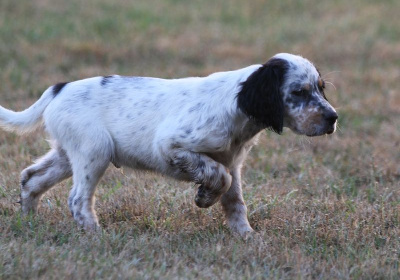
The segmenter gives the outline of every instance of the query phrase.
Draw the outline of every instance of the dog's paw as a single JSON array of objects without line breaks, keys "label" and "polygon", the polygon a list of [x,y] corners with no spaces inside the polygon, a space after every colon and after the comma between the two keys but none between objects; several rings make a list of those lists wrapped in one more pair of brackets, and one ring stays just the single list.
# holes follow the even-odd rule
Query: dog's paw
[{"label": "dog's paw", "polygon": [[254,236],[255,232],[250,226],[235,227],[229,226],[230,229],[233,234],[238,236],[245,240],[251,239]]},{"label": "dog's paw", "polygon": [[213,205],[220,200],[221,196],[228,191],[232,183],[232,177],[229,173],[229,169],[223,167],[220,169],[225,168],[225,173],[222,171],[219,172],[219,176],[216,177],[211,184],[213,187],[208,186],[205,184],[201,184],[198,189],[198,191],[195,198],[195,202],[198,207],[203,208],[207,208]]},{"label": "dog's paw", "polygon": [[195,203],[198,207],[203,208],[207,208],[213,205],[219,200],[222,195],[223,194],[216,194],[211,191],[212,190],[207,189],[204,185],[200,185],[198,189],[198,191],[195,198]]}]

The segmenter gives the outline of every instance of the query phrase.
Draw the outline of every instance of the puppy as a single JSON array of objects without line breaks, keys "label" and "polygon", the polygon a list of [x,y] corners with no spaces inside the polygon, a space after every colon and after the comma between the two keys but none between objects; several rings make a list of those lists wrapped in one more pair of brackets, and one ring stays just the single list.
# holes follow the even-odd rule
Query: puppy
[{"label": "puppy", "polygon": [[69,208],[77,223],[87,229],[97,229],[98,221],[94,208],[94,195],[96,186],[109,164],[153,171],[178,179],[199,184],[195,202],[198,207],[209,207],[220,201],[231,231],[244,235],[252,230],[247,218],[247,210],[242,196],[241,177],[241,167],[248,153],[257,140],[259,133],[266,128],[280,134],[285,126],[296,133],[311,136],[330,134],[335,131],[338,115],[324,96],[325,84],[318,71],[311,62],[302,57],[281,52],[262,65],[252,65],[235,71],[219,72],[206,77],[194,77],[178,79],[164,79],[143,77],[109,76],[91,78],[68,83],[60,83],[48,88],[37,102],[23,112],[16,112],[0,107],[0,126],[9,131],[28,132],[43,124],[53,143],[51,150],[34,164],[24,170],[21,175],[21,204],[24,213],[36,212],[41,196],[54,185],[69,177],[73,176],[73,186],[68,201]]}]

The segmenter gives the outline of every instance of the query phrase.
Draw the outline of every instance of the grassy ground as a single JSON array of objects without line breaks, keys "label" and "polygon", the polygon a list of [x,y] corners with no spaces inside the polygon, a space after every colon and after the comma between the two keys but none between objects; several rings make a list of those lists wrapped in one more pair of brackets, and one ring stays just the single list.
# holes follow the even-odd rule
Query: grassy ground
[{"label": "grassy ground", "polygon": [[98,188],[96,206],[104,232],[94,236],[79,231],[70,217],[66,202],[72,181],[67,180],[46,194],[37,217],[22,217],[17,203],[19,192],[19,172],[49,148],[42,132],[21,136],[0,131],[0,279],[30,278],[63,279],[105,278],[192,278],[259,279],[263,278],[328,279],[398,279],[400,274],[400,94],[398,85],[400,76],[400,1],[291,1],[192,1],[170,0],[124,1],[0,0],[0,104],[20,111],[33,103],[50,84],[92,76],[114,74],[177,77],[208,74],[215,71],[240,68],[253,63],[261,63],[277,52],[290,52],[302,54],[316,63],[327,80],[336,85],[327,89],[327,96],[337,108],[340,116],[340,127],[337,133],[329,137],[309,138],[296,136],[288,130],[281,136],[268,132],[263,134],[261,143],[253,150],[244,169],[245,199],[248,205],[250,222],[257,232],[252,239],[244,241],[230,234],[223,222],[220,206],[205,210],[197,209],[193,202],[195,190],[192,184],[181,183],[156,175],[109,168]]}]

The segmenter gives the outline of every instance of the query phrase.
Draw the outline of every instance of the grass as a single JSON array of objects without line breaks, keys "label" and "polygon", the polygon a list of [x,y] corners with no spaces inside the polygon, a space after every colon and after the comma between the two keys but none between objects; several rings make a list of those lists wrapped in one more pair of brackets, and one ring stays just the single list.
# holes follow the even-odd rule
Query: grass
[{"label": "grass", "polygon": [[398,87],[400,56],[400,19],[398,15],[399,1],[307,1],[287,3],[283,1],[153,1],[97,1],[1,0],[0,8],[0,105],[20,111],[33,103],[50,84],[98,75],[117,74],[168,77],[206,75],[214,71],[234,69],[265,61],[276,52],[300,53],[317,64],[325,78],[336,86],[328,88],[327,96],[338,109],[340,119],[338,132],[330,137],[309,138],[297,136],[286,130],[282,136],[266,131],[259,145],[253,149],[244,167],[245,197],[249,210],[249,220],[257,232],[250,240],[243,240],[231,235],[224,224],[220,206],[205,210],[196,208],[193,202],[195,191],[193,186],[153,174],[109,168],[98,188],[96,206],[104,231],[97,235],[87,234],[77,229],[69,213],[66,202],[72,182],[67,180],[46,194],[41,203],[38,216],[22,217],[17,202],[19,195],[19,172],[49,148],[42,131],[22,136],[0,131],[0,279],[40,278],[54,279],[111,278],[132,279],[174,278],[273,279],[398,279],[400,275],[400,95]]}]

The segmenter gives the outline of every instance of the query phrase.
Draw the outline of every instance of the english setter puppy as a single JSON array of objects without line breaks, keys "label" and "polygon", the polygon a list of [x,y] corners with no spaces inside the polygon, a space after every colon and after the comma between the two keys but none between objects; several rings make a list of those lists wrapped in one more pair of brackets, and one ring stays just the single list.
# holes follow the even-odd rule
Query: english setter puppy
[{"label": "english setter puppy", "polygon": [[200,185],[194,202],[198,207],[207,208],[220,201],[229,226],[233,232],[244,235],[252,230],[247,218],[247,209],[242,196],[241,177],[241,168],[246,156],[257,140],[259,133],[266,128],[280,134],[285,126],[296,133],[311,136],[330,134],[335,131],[338,116],[335,110],[328,102],[324,94],[325,84],[318,71],[311,62],[300,56],[282,53],[276,55],[262,65],[254,65],[233,71],[215,73],[205,77],[195,77],[176,79],[164,79],[145,77],[108,76],[90,78],[73,82],[56,84],[47,89],[36,103],[22,112],[16,112],[0,107],[0,125],[6,130],[29,132],[42,123],[52,140],[52,149],[44,156],[21,173],[21,201],[23,213],[36,212],[41,196],[54,185],[68,177],[73,176],[73,187],[69,195],[68,204],[73,217],[77,223],[87,229],[96,229],[99,224],[94,208],[94,196],[96,185],[111,162],[116,166],[126,166],[130,168],[155,171],[180,180],[190,181]]}]

